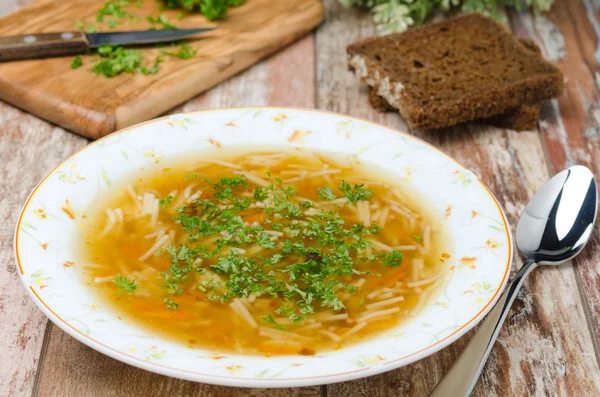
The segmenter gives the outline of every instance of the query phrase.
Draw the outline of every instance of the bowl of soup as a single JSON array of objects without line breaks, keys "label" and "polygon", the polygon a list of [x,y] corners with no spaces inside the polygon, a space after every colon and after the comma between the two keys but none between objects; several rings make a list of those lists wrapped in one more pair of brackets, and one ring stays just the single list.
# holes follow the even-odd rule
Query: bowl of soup
[{"label": "bowl of soup", "polygon": [[199,382],[248,387],[288,387],[338,382],[392,370],[436,352],[466,333],[492,308],[506,282],[512,256],[511,234],[505,215],[493,195],[474,174],[437,149],[409,135],[359,119],[321,111],[281,108],[241,108],[204,111],[168,116],[130,127],[93,143],[58,166],[35,189],[24,206],[15,234],[15,251],[20,278],[32,299],[55,324],[83,343],[118,360],[154,372]]}]

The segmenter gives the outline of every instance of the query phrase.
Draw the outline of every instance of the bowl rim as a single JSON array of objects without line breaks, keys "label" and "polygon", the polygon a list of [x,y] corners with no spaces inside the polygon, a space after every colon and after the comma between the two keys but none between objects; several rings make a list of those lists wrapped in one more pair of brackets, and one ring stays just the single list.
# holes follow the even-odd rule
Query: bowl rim
[{"label": "bowl rim", "polygon": [[312,113],[320,113],[354,120],[396,133],[421,144],[445,157],[462,168],[471,171],[447,153],[420,138],[366,119],[326,110],[300,107],[272,106],[243,106],[200,110],[167,115],[139,123],[116,131],[90,143],[69,156],[49,172],[31,191],[21,209],[16,225],[13,240],[13,249],[19,277],[25,289],[38,308],[58,327],[80,342],[93,349],[114,359],[147,371],[185,380],[224,386],[256,388],[278,388],[312,386],[342,382],[375,375],[396,369],[415,362],[433,354],[448,346],[464,335],[482,320],[496,304],[507,284],[514,255],[512,231],[504,210],[490,189],[477,177],[477,181],[484,189],[499,210],[507,239],[508,256],[501,284],[478,313],[446,337],[418,351],[386,362],[382,365],[363,368],[328,375],[288,378],[260,379],[245,377],[210,374],[180,369],[144,360],[117,350],[83,333],[68,323],[51,309],[25,279],[18,248],[19,231],[25,211],[36,192],[57,170],[84,151],[105,140],[140,127],[166,120],[173,116],[255,109],[263,109]]}]

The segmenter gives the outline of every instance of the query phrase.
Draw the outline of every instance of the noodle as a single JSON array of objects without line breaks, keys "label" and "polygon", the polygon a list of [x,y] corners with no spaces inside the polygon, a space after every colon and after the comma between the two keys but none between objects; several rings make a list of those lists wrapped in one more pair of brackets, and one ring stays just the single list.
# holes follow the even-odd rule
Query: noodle
[{"label": "noodle", "polygon": [[357,325],[356,325],[345,333],[342,337],[342,338],[346,338],[356,333],[366,326],[367,326],[367,323],[365,322],[358,322]]},{"label": "noodle", "polygon": [[410,282],[406,284],[408,288],[420,287],[431,283],[438,280],[442,275],[442,273],[439,273],[434,276],[429,278],[414,282]]},{"label": "noodle", "polygon": [[197,199],[202,195],[202,191],[197,191],[186,199],[185,200],[186,203],[190,203]]},{"label": "noodle", "polygon": [[337,342],[341,341],[342,338],[336,334],[330,331],[325,330],[321,330],[318,332]]},{"label": "noodle", "polygon": [[102,237],[106,235],[112,230],[115,225],[117,219],[115,214],[113,210],[109,208],[107,208],[105,212],[108,218],[108,220],[105,227],[102,232],[101,231],[100,237]]},{"label": "noodle", "polygon": [[400,302],[404,300],[404,297],[400,296],[400,297],[393,298],[385,300],[380,301],[366,305],[367,310],[371,310],[371,309],[383,307],[388,306],[395,303]]},{"label": "noodle", "polygon": [[230,305],[234,310],[239,315],[253,328],[257,328],[258,326],[255,321],[251,314],[246,307],[239,298],[235,298],[231,304]]},{"label": "noodle", "polygon": [[183,192],[183,198],[184,200],[191,196],[191,191],[196,185],[197,184],[192,184],[188,186],[187,186],[185,190]]},{"label": "noodle", "polygon": [[395,307],[393,308],[388,309],[372,312],[364,315],[358,318],[357,320],[359,323],[362,322],[375,318],[386,316],[390,314],[399,312],[401,308]]},{"label": "noodle", "polygon": [[137,198],[138,196],[133,187],[131,184],[129,184],[127,190],[127,191],[134,202],[137,202]]},{"label": "noodle", "polygon": [[162,235],[148,251],[138,258],[139,261],[144,261],[147,259],[156,252],[166,243],[171,239],[168,235]]},{"label": "noodle", "polygon": [[276,330],[276,329],[260,327],[259,330],[259,334],[263,336],[267,336],[271,338],[278,339],[293,339],[307,341],[312,338],[306,336],[300,335],[296,333],[284,331]]},{"label": "noodle", "polygon": [[[420,278],[420,274],[423,268],[424,264],[423,260],[419,258],[414,258],[412,264],[412,283],[417,282]],[[409,286],[410,282],[406,285]]]},{"label": "noodle", "polygon": [[387,252],[391,252],[395,249],[379,241],[375,240],[368,240],[374,247],[380,250],[386,251]]},{"label": "noodle", "polygon": [[[245,172],[247,173],[243,173],[248,180],[262,187],[270,186],[270,182],[258,176],[251,172]],[[240,172],[235,172],[236,176],[237,175],[243,174]]]},{"label": "noodle", "polygon": [[413,245],[403,245],[399,246],[394,246],[393,249],[399,251],[412,251],[417,250],[417,246]]},{"label": "noodle", "polygon": [[381,228],[384,228],[388,218],[389,214],[389,207],[386,207],[382,209],[379,217],[379,224]]},{"label": "noodle", "polygon": [[399,214],[408,219],[412,222],[412,221],[416,221],[416,217],[407,211],[404,210],[395,205],[393,205],[389,208],[393,211]]},{"label": "noodle", "polygon": [[334,315],[331,316],[321,317],[320,320],[322,322],[336,321],[348,319],[348,314],[346,313],[342,314]]},{"label": "noodle", "polygon": [[238,169],[238,170],[242,168],[241,166],[233,163],[217,159],[214,159],[210,161],[215,164],[222,165],[222,166],[234,169]]},{"label": "noodle", "polygon": [[426,252],[430,250],[430,246],[431,238],[430,236],[431,232],[431,228],[428,224],[427,226],[425,226],[423,233],[423,247]]}]

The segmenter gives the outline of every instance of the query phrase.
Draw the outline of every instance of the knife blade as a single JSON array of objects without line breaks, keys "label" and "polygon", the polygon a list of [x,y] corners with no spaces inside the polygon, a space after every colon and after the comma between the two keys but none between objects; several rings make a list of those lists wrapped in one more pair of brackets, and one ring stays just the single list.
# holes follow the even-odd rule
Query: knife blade
[{"label": "knife blade", "polygon": [[214,30],[216,28],[198,28],[194,29],[176,29],[91,33],[76,32],[44,33],[14,36],[0,37],[0,62],[5,61],[83,54],[104,44],[121,45],[132,45],[171,42],[183,39],[193,35]]},{"label": "knife blade", "polygon": [[91,48],[96,48],[103,44],[124,45],[144,44],[170,42],[180,40],[189,36],[214,30],[216,28],[197,28],[195,29],[173,29],[157,30],[135,31],[108,32],[94,33],[85,33]]}]

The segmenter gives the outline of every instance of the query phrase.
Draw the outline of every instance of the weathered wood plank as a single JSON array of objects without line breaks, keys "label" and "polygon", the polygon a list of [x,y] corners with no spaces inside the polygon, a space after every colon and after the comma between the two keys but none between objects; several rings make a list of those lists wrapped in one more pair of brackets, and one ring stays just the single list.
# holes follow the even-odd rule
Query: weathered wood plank
[{"label": "weathered wood plank", "polygon": [[[146,397],[170,395],[185,396],[245,396],[250,394],[257,396],[287,396],[298,397],[321,396],[321,391],[319,387],[284,389],[273,391],[222,387],[185,381],[158,375],[123,364],[94,351],[73,339],[55,326],[51,326],[45,357],[37,387],[41,396],[142,396]],[[314,107],[314,38],[307,37],[267,60],[258,64],[247,71],[225,82],[214,89],[178,108],[172,110],[171,113],[221,107],[272,105],[285,105],[303,107]]]},{"label": "weathered wood plank", "polygon": [[35,0],[4,0],[0,6],[0,16],[2,16],[9,13],[17,10],[33,2]]},{"label": "weathered wood plank", "polygon": [[[86,141],[29,115],[0,102],[0,154],[2,158],[0,193],[0,261],[0,324],[0,349],[2,356],[0,363],[0,395],[13,396],[30,396],[36,378],[39,359],[43,346],[47,319],[35,306],[27,296],[20,282],[14,263],[14,258],[12,250],[14,227],[23,202],[36,183],[62,159],[79,148],[85,145]],[[0,3],[0,16],[13,11],[31,2],[26,0],[5,0]]]},{"label": "weathered wood plank", "polygon": [[250,389],[223,387],[180,380],[148,372],[117,361],[93,350],[80,343],[53,325],[48,348],[42,371],[42,376],[38,394],[40,397],[87,396],[118,397],[122,396],[135,397],[171,396],[234,397],[252,395],[256,396],[291,397],[317,397],[321,394],[318,387],[309,388],[279,389],[272,391],[261,389]]},{"label": "weathered wood plank", "polygon": [[[543,17],[535,17],[525,13],[512,15],[512,23],[519,32],[532,38],[540,43],[545,53],[557,55],[557,63],[565,75],[565,94],[559,99],[544,107],[542,112],[546,122],[541,124],[541,134],[548,156],[550,169],[554,173],[574,164],[582,164],[588,166],[596,176],[600,175],[600,165],[597,160],[600,156],[600,49],[600,4],[589,0],[573,1],[559,0],[548,15]],[[578,280],[584,299],[584,308],[587,312],[590,328],[595,335],[597,358],[600,353],[598,345],[600,341],[600,248],[599,224],[588,247],[575,261]]]},{"label": "weathered wood plank", "polygon": [[30,395],[35,376],[47,321],[46,317],[35,307],[22,286],[15,266],[12,248],[14,228],[23,203],[34,186],[61,161],[75,151],[86,145],[87,141],[0,102],[0,151],[2,159],[0,170],[0,198],[0,261],[3,265],[0,269],[0,347],[3,356],[0,362],[0,394],[15,395]]},{"label": "weathered wood plank", "polygon": [[247,71],[224,82],[217,87],[170,111],[169,113],[188,112],[204,109],[243,106],[284,106],[313,108],[315,100],[314,43],[314,35],[310,34],[267,60],[259,63]]},{"label": "weathered wood plank", "polygon": [[[539,395],[592,395],[600,392],[600,379],[592,341],[587,325],[572,264],[567,264],[557,269],[541,269],[532,276],[516,303],[495,347],[484,374],[474,392],[475,396]],[[485,126],[472,124],[436,132],[410,131],[414,134],[440,147],[471,169],[491,188],[503,205],[513,226],[529,197],[549,176],[545,162],[543,148],[537,132],[516,133]],[[345,52],[346,45],[373,32],[368,16],[340,8],[335,0],[325,1],[327,23],[317,33],[317,107],[343,112],[381,122],[388,126],[407,131],[406,125],[398,115],[378,115],[367,106],[366,93],[346,69]],[[423,396],[428,394],[470,338],[466,336],[455,344],[435,355],[407,367],[368,379],[327,386],[328,395],[335,397],[406,395]]]}]

